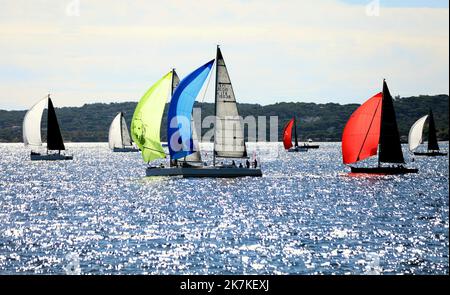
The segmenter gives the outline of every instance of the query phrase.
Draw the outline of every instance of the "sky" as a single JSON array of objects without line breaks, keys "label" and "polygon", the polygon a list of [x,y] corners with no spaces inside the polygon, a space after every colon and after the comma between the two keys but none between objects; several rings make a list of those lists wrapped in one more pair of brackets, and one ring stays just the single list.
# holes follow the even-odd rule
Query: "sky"
[{"label": "sky", "polygon": [[[27,109],[50,91],[56,107],[69,106],[80,106],[86,103],[107,102],[138,101],[150,86],[175,66],[181,78],[215,57],[215,46],[220,43],[238,102],[247,103],[271,104],[279,102],[361,103],[382,89],[382,78],[387,79],[391,92],[395,95],[449,94],[449,14],[448,1],[430,0],[403,1],[385,0],[366,1],[362,0],[225,0],[221,1],[201,0],[167,0],[163,1],[137,0],[0,0],[0,109]],[[197,100],[213,102],[212,86],[204,95],[203,91]]]}]

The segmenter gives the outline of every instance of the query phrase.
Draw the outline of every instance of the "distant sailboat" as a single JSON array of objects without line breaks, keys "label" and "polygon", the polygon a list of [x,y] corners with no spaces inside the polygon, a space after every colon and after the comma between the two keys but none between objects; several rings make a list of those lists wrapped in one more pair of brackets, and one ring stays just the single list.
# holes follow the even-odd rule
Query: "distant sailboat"
[{"label": "distant sailboat", "polygon": [[303,145],[309,149],[318,149],[320,146],[316,144],[313,144],[313,140],[312,139],[308,139],[308,142],[307,142]]},{"label": "distant sailboat", "polygon": [[[380,174],[396,174],[417,173],[418,169],[403,167],[404,161],[392,98],[385,80],[383,83],[383,92],[377,94],[371,98],[358,108],[351,116],[345,127],[342,137],[342,151],[344,164],[352,164],[378,154],[378,167],[355,167],[351,166],[351,173],[357,173]],[[381,163],[388,163],[396,165],[394,166],[382,166]]]},{"label": "distant sailboat", "polygon": [[109,129],[109,145],[110,149],[114,152],[138,152],[139,150],[134,147],[132,142],[130,136],[126,122],[122,112],[119,112],[116,116],[112,122]]},{"label": "distant sailboat", "polygon": [[[294,152],[307,151],[308,149],[304,147],[300,146],[299,147],[297,132],[296,119],[294,116],[285,126],[283,130],[283,144],[285,149],[289,152]],[[292,144],[292,132],[294,129],[294,139],[295,145]]]},{"label": "distant sailboat", "polygon": [[[41,133],[41,122],[43,111],[47,105],[47,153],[44,154],[31,150],[31,160],[72,160],[73,156],[62,155],[61,153],[65,148],[59,125],[50,95],[49,96],[36,103],[26,114],[23,123],[23,139],[25,146],[35,147],[34,148],[42,146]],[[49,151],[58,151],[58,153],[49,153]]]},{"label": "distant sailboat", "polygon": [[[283,130],[283,142],[285,149],[289,152],[299,152],[308,151],[308,149],[318,149],[320,145],[316,145],[312,144],[312,140],[310,139],[302,145],[299,145],[298,139],[297,130],[296,118],[294,116],[285,126]],[[292,132],[294,129],[294,133],[295,145],[292,144]]]},{"label": "distant sailboat", "polygon": [[[413,152],[414,155],[423,156],[443,156],[448,154],[445,152],[440,152],[436,134],[435,122],[432,110],[430,108],[429,114],[422,117],[415,122],[412,126],[410,130],[408,138],[409,150]],[[422,138],[424,126],[427,119],[429,123],[428,142],[428,147],[427,152],[422,152],[414,151],[418,146],[424,142]]]},{"label": "distant sailboat", "polygon": [[192,112],[195,100],[211,70],[215,60],[210,61],[194,71],[182,80],[173,95],[168,114],[168,133],[169,149],[172,167],[168,168],[149,167],[146,172],[147,176],[172,176],[195,177],[229,177],[262,176],[261,170],[257,168],[247,168],[230,165],[216,165],[216,158],[247,158],[247,154],[242,126],[238,113],[234,94],[228,72],[219,47],[218,46],[216,60],[215,111],[216,117],[213,162],[213,166],[193,165],[183,160],[197,151],[192,126]]}]

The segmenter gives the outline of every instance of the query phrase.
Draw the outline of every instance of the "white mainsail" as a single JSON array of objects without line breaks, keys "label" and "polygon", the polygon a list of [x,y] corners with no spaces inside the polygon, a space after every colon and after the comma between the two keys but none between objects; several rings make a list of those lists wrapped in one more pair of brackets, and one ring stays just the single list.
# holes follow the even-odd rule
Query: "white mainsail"
[{"label": "white mainsail", "polygon": [[214,148],[215,153],[218,157],[241,158],[247,156],[245,144],[243,126],[237,108],[236,101],[231,82],[220,48],[217,48],[216,67],[216,92],[215,96],[216,112],[215,135]]},{"label": "white mainsail", "polygon": [[193,121],[193,117],[191,121],[192,137],[195,152],[186,157],[185,161],[186,160],[188,162],[200,162],[202,161],[199,144],[198,142],[198,138],[197,134],[194,119]]},{"label": "white mainsail", "polygon": [[41,133],[41,124],[42,114],[48,102],[48,98],[46,97],[35,104],[26,114],[24,118],[23,125],[23,139],[25,146],[31,145],[34,146],[42,146]]},{"label": "white mainsail", "polygon": [[109,133],[109,146],[111,149],[118,148],[123,148],[128,146],[132,146],[132,144],[131,140],[125,119],[122,113],[119,113],[114,119],[111,124],[110,126]]},{"label": "white mainsail", "polygon": [[122,144],[124,146],[126,146],[131,147],[132,145],[132,140],[131,140],[129,132],[126,121],[122,113],[121,126]]},{"label": "white mainsail", "polygon": [[110,149],[119,148],[123,148],[121,133],[121,113],[119,113],[114,119],[111,124],[110,126],[109,133],[109,145]]},{"label": "white mainsail", "polygon": [[408,141],[409,146],[409,150],[411,151],[415,149],[423,142],[422,139],[423,130],[425,122],[429,115],[425,115],[416,121],[412,126],[409,132]]}]

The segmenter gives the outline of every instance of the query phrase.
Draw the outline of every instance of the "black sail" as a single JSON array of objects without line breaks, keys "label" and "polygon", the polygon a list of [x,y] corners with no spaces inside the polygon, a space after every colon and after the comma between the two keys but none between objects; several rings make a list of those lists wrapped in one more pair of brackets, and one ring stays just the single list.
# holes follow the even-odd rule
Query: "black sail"
[{"label": "black sail", "polygon": [[50,150],[65,150],[64,142],[63,141],[55,111],[53,105],[52,101],[49,97],[48,102],[48,108],[47,131],[47,149]]},{"label": "black sail", "polygon": [[174,68],[172,71],[173,76],[172,74],[172,81],[171,92],[171,96],[172,96],[175,90],[178,86],[180,82],[180,80]]},{"label": "black sail", "polygon": [[296,119],[294,116],[294,131],[295,143],[295,147],[298,147],[299,146],[298,143],[297,126]]},{"label": "black sail", "polygon": [[405,163],[401,146],[400,139],[392,97],[390,93],[387,85],[385,81],[383,83],[383,96],[382,105],[381,124],[379,146],[379,162],[392,163]]},{"label": "black sail", "polygon": [[435,123],[433,113],[430,108],[429,117],[429,125],[428,144],[428,150],[432,151],[435,150],[439,150],[438,142],[437,140]]}]

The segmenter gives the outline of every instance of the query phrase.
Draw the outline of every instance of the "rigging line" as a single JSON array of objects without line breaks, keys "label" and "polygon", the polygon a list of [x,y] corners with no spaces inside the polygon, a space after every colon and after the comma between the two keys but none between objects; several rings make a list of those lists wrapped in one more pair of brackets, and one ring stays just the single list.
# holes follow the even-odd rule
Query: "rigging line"
[{"label": "rigging line", "polygon": [[161,152],[161,151],[150,148],[143,146],[144,149],[150,150],[156,152],[160,154],[163,154],[167,156],[168,155],[170,155],[164,152]]},{"label": "rigging line", "polygon": [[[208,89],[210,84],[213,73],[213,69],[212,68],[209,74],[208,82],[207,82],[206,86],[200,106],[200,111],[203,112],[203,106],[204,102],[207,92]],[[200,129],[200,141],[201,143],[202,135],[201,128]],[[216,60],[214,63],[214,69],[216,66]],[[195,125],[196,125],[194,121],[194,128],[196,128]],[[201,125],[201,121],[200,123]],[[200,124],[200,128],[201,126]],[[217,80],[217,77],[216,78]]]},{"label": "rigging line", "polygon": [[359,160],[360,154],[364,146],[368,136],[370,130],[375,117],[377,111],[380,105],[381,102],[382,104],[382,98],[378,103],[377,108],[376,108],[371,121],[365,137],[360,149],[359,154],[358,152],[358,156],[357,158],[359,162]]},{"label": "rigging line", "polygon": [[[209,77],[208,82],[205,89],[201,103],[203,104],[204,100],[205,99],[208,88],[213,74],[211,73],[213,73],[213,69],[212,68],[209,74]],[[216,67],[216,62],[214,62],[214,67]]]}]

